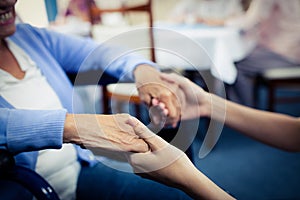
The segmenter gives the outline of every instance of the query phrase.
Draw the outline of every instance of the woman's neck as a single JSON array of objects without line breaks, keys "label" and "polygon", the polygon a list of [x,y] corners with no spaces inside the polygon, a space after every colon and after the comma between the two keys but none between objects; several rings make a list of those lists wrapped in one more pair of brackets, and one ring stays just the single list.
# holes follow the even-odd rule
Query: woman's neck
[{"label": "woman's neck", "polygon": [[5,41],[4,39],[3,39],[1,39],[0,46],[1,49],[2,47],[3,45],[4,47]]},{"label": "woman's neck", "polygon": [[5,40],[3,39],[1,39],[0,46],[0,52],[5,51],[7,49],[7,45]]},{"label": "woman's neck", "polygon": [[5,40],[3,39],[1,39],[0,48],[0,69],[1,69],[9,73],[13,76],[18,79],[23,79],[25,75],[25,72],[21,70],[21,69],[15,57],[11,51],[9,49]]}]

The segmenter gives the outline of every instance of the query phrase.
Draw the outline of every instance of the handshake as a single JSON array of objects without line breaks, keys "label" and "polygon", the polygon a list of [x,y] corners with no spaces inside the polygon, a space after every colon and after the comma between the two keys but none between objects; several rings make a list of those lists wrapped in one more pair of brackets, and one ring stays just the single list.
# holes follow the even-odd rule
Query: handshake
[{"label": "handshake", "polygon": [[[103,151],[123,152],[136,173],[141,176],[147,178],[160,182],[167,185],[181,189],[194,198],[204,198],[209,197],[210,193],[203,192],[200,188],[209,186],[214,190],[219,191],[213,195],[220,194],[222,198],[229,196],[212,182],[195,167],[184,152],[168,143],[148,129],[143,123],[128,114],[101,115],[79,114],[67,114],[64,129],[64,142],[77,144],[87,148],[105,150]],[[152,113],[152,123],[157,124],[161,122],[161,119],[165,119],[165,125],[169,125],[176,126],[179,121],[208,115],[210,110],[210,94],[206,92],[189,80],[176,74],[168,74],[160,73],[159,79],[152,83],[151,81],[145,83],[145,79],[142,81],[136,79],[136,84],[139,92],[140,98],[151,107],[150,110],[155,107],[155,112]],[[202,185],[203,181],[207,183]]]},{"label": "handshake", "polygon": [[[195,199],[234,199],[210,180],[196,168],[182,151],[168,143],[151,131],[137,119],[127,114],[107,115],[74,115],[68,114],[66,118],[64,130],[64,142],[69,142],[85,146],[85,147],[125,153],[126,157],[136,173],[144,177],[152,179],[170,186],[176,187],[182,190]],[[136,70],[136,83],[140,97],[150,108],[150,114],[152,114],[152,123],[163,125],[171,125],[175,127],[180,120],[185,120],[202,117],[208,117],[219,122],[224,122],[224,124],[246,135],[264,143],[285,150],[299,152],[299,118],[289,116],[282,114],[268,112],[251,108],[237,104],[205,91],[184,77],[174,74],[165,74],[149,70],[146,74],[157,73],[156,79],[139,76],[139,70]],[[152,108],[156,112],[151,112]]]},{"label": "handshake", "polygon": [[[159,138],[138,120],[128,114],[101,115],[85,114],[67,114],[64,129],[64,142],[77,144],[89,148],[97,148],[110,151],[132,152],[139,153],[144,153],[150,151],[156,151],[159,146],[159,150],[163,148],[168,144],[163,145],[159,143],[157,147],[151,148],[154,144],[149,143],[148,138]],[[209,101],[209,94],[187,79],[175,74],[167,74],[156,72],[160,74],[155,82],[148,82],[136,80],[136,84],[139,92],[140,97],[145,103],[149,105],[152,123],[156,125],[172,125],[174,128],[180,120],[196,118],[201,116],[200,110],[202,105]]]}]

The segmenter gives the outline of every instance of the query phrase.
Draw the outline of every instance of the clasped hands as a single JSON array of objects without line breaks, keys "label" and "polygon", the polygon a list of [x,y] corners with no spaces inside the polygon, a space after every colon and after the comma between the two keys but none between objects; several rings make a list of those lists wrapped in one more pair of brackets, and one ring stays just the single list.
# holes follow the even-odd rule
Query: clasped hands
[{"label": "clasped hands", "polygon": [[[104,150],[121,152],[125,153],[135,172],[152,179],[177,187],[188,181],[188,177],[182,177],[178,172],[187,167],[193,169],[193,165],[182,151],[171,145],[152,132],[138,120],[128,114],[102,115],[76,114],[67,114],[64,130],[64,142],[69,142],[81,145],[87,148],[92,149],[96,148]],[[150,106],[154,106],[161,110],[158,114],[163,115],[167,118],[166,123],[175,126],[180,119],[189,119],[200,116],[201,105],[205,103],[207,99],[205,94],[202,90],[187,79],[175,74],[165,74],[155,71],[148,71],[147,76],[151,73],[156,73],[155,80],[145,77],[136,76],[136,84],[142,100]],[[137,74],[142,72],[137,70]]]},{"label": "clasped hands", "polygon": [[174,128],[180,120],[192,119],[203,115],[207,113],[207,108],[209,108],[210,95],[201,88],[186,78],[183,77],[174,73],[170,74],[162,73],[151,67],[143,66],[135,70],[135,80],[139,95],[141,100],[149,106],[150,116],[153,124],[157,124],[163,121],[165,125],[172,125]]},{"label": "clasped hands", "polygon": [[[195,199],[232,199],[232,197],[218,187],[197,169],[189,159],[184,152],[168,143],[151,131],[137,119],[127,114],[103,115],[87,115],[67,114],[64,130],[64,142],[69,142],[78,144],[88,148],[102,149],[106,151],[113,151],[122,152],[127,158],[134,170],[134,172],[143,177],[154,180],[173,187],[179,188]],[[187,79],[175,74],[166,74],[160,73],[158,77],[161,84],[144,85],[137,82],[139,92],[142,93],[144,99],[151,106],[155,106],[162,111],[157,113],[169,118],[170,108],[169,102],[177,102],[179,106],[173,111],[179,112],[181,119],[190,119],[203,116],[208,116],[211,111],[212,96]],[[174,96],[179,99],[165,101],[165,97],[159,96],[162,88],[170,91],[168,95]],[[174,118],[166,121],[175,124]],[[147,93],[145,89],[146,88],[155,93]],[[156,90],[148,89],[152,87]],[[158,87],[164,85],[161,89]]]},{"label": "clasped hands", "polygon": [[[127,114],[105,115],[73,114],[67,114],[64,133],[64,142],[70,142],[78,144],[88,148],[98,148],[111,151],[132,152],[147,152],[149,149],[149,145],[135,133],[135,131],[126,122],[132,117]],[[163,118],[167,118],[166,123],[175,126],[181,118],[186,119],[196,117],[198,111],[199,98],[195,96],[194,91],[195,89],[199,90],[200,88],[194,85],[186,79],[174,74],[164,74],[159,72],[152,68],[148,68],[146,76],[144,70],[137,70],[135,75],[137,86],[141,99],[151,107],[157,107],[156,110],[160,110],[162,112],[156,112],[154,117]]]}]

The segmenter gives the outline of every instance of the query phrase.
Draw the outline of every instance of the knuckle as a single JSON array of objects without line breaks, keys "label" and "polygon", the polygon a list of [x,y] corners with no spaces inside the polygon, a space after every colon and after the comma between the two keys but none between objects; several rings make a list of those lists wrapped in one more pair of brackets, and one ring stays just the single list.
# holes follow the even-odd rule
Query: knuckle
[{"label": "knuckle", "polygon": [[131,115],[127,113],[123,113],[118,115],[122,116],[120,117],[126,118],[127,118],[127,119],[131,117]]},{"label": "knuckle", "polygon": [[149,103],[150,99],[148,96],[148,95],[141,94],[143,95],[139,95],[140,100],[143,102]]},{"label": "knuckle", "polygon": [[169,92],[164,92],[166,93],[161,94],[160,99],[163,100],[167,100],[171,98],[171,96]]}]

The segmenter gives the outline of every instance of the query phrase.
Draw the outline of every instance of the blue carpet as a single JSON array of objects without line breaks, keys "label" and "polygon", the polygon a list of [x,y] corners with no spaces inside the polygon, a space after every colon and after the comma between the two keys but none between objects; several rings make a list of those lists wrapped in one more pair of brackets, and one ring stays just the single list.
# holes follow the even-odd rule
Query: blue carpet
[{"label": "blue carpet", "polygon": [[[210,154],[203,159],[199,159],[198,155],[204,137],[206,132],[206,121],[202,119],[197,136],[194,141],[192,147],[194,162],[198,169],[200,170],[222,188],[227,191],[238,199],[245,200],[289,200],[300,199],[300,153],[291,153],[276,149],[258,142],[239,133],[228,127],[224,127],[219,141]],[[276,112],[288,114],[294,116],[300,116],[300,104],[292,104],[288,105],[277,105]],[[262,90],[260,102],[260,109],[266,109],[266,93]],[[147,112],[143,110],[142,114],[146,124],[149,116]],[[279,92],[282,96],[287,94]]]},{"label": "blue carpet", "polygon": [[[223,128],[222,134],[217,144],[211,153],[203,159],[198,159],[198,153],[201,146],[205,128],[200,127],[197,137],[193,145],[194,158],[196,166],[206,175],[221,187],[231,193],[238,199],[243,199],[247,200],[260,199],[266,200],[273,199],[300,199],[300,153],[291,153],[276,149],[260,143],[242,135],[235,131],[227,127]],[[284,113],[296,116],[300,116],[300,104],[288,105],[283,105],[277,106],[276,112]]]}]

